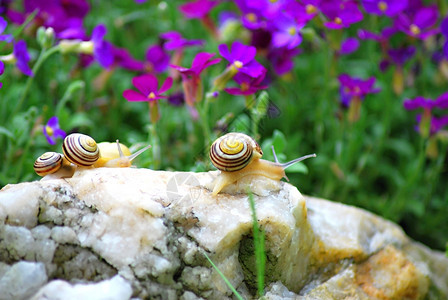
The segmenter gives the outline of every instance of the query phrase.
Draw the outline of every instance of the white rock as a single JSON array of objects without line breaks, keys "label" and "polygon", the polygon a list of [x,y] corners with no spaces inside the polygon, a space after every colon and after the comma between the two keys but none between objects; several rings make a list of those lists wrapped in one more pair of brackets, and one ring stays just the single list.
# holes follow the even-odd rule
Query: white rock
[{"label": "white rock", "polygon": [[40,289],[30,300],[77,300],[81,299],[86,300],[126,300],[131,298],[132,290],[130,283],[118,275],[110,279],[102,281],[98,283],[84,284],[77,284],[71,285],[70,283],[60,280],[56,280],[52,281]]},{"label": "white rock", "polygon": [[16,263],[9,268],[0,279],[0,300],[8,300],[15,299],[13,300],[27,299],[38,291],[40,287],[44,285],[47,281],[47,276],[44,264],[39,262],[31,262],[21,261]]},{"label": "white rock", "polygon": [[[258,222],[265,233],[267,259],[267,295],[294,299],[339,298],[363,299],[382,293],[394,300],[406,297],[406,286],[412,287],[412,298],[436,295],[440,298],[448,297],[448,259],[441,253],[430,250],[410,240],[398,226],[363,210],[315,198],[303,197],[296,188],[284,182],[278,182],[260,177],[248,178],[228,187],[216,197],[211,195],[210,186],[217,172],[197,173],[166,172],[131,168],[120,169],[98,168],[77,171],[73,178],[50,180],[8,186],[0,192],[0,260],[9,263],[25,259],[44,262],[49,278],[62,278],[72,282],[58,281],[49,283],[36,297],[43,297],[44,291],[54,291],[53,297],[57,297],[56,291],[67,291],[67,295],[96,290],[93,286],[110,287],[113,276],[118,274],[130,291],[125,297],[171,299],[184,298],[224,299],[232,296],[231,291],[204,257],[204,250],[244,298],[252,298],[256,289],[252,229],[252,217],[247,195],[243,193],[248,185],[254,190]],[[380,278],[397,278],[395,286]],[[9,266],[0,264],[0,274],[8,271]],[[11,201],[12,197],[24,205],[20,207]],[[104,280],[96,285],[86,282]]]}]

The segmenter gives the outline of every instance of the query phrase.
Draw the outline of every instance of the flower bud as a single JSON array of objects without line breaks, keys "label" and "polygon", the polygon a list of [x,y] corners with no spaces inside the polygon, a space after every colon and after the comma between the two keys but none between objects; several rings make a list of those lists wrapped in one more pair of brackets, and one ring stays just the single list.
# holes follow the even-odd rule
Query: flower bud
[{"label": "flower bud", "polygon": [[37,40],[39,44],[42,48],[49,48],[53,46],[55,37],[54,29],[51,27],[45,28],[42,26],[38,28],[37,33]]}]

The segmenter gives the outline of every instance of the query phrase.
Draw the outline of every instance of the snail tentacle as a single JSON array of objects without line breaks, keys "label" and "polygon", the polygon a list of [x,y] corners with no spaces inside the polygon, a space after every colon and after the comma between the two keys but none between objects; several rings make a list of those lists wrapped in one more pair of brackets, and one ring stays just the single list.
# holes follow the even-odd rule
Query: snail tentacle
[{"label": "snail tentacle", "polygon": [[118,138],[116,141],[118,149],[119,157],[108,161],[102,166],[107,167],[119,167],[121,168],[125,167],[129,167],[132,165],[132,161],[138,156],[142,153],[147,150],[152,146],[150,145],[149,145],[132,154],[128,156],[124,155],[124,154],[122,150]]}]

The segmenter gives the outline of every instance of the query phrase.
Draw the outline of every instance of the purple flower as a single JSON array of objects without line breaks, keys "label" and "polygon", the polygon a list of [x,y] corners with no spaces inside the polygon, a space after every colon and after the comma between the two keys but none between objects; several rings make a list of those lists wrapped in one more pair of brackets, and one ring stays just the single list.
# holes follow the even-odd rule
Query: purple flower
[{"label": "purple flower", "polygon": [[89,5],[87,1],[83,0],[48,0],[44,1],[38,0],[25,0],[23,4],[25,8],[25,14],[28,14],[36,10],[39,12],[33,22],[44,26],[53,28],[58,38],[84,39],[85,35],[82,27],[83,19],[87,14],[89,10]]},{"label": "purple flower", "polygon": [[366,11],[371,14],[381,15],[385,15],[391,17],[396,15],[408,7],[408,0],[362,0],[362,3]]},{"label": "purple flower", "polygon": [[202,0],[197,0],[190,2],[186,3],[179,6],[179,9],[182,13],[187,19],[201,19],[207,15],[211,10],[213,8],[218,4],[218,1]]},{"label": "purple flower", "polygon": [[66,136],[66,132],[61,129],[60,129],[58,117],[54,116],[49,119],[47,123],[43,128],[43,133],[45,136],[49,144],[54,145],[56,144],[56,139],[59,138],[64,139]]},{"label": "purple flower", "polygon": [[185,98],[186,103],[191,106],[196,102],[201,100],[202,96],[202,91],[200,74],[208,67],[215,64],[219,63],[221,60],[221,58],[217,58],[213,59],[214,53],[199,52],[193,60],[191,68],[186,68],[179,66],[171,65],[171,67],[177,70],[181,73],[184,92]]},{"label": "purple flower", "polygon": [[235,68],[239,72],[243,73],[251,77],[256,77],[260,76],[265,69],[262,65],[255,60],[256,52],[256,48],[252,46],[247,46],[235,40],[232,45],[230,51],[226,44],[220,44],[218,47],[219,52],[225,59],[229,61],[231,67]]},{"label": "purple flower", "polygon": [[104,68],[108,68],[112,65],[113,61],[112,44],[109,42],[104,40],[104,37],[107,31],[106,27],[102,24],[98,24],[93,30],[91,40],[93,42],[94,48],[93,53],[95,58]]},{"label": "purple flower", "polygon": [[[432,135],[436,134],[439,131],[444,127],[448,125],[448,117],[447,115],[439,118],[434,116],[431,116],[429,130],[429,134]],[[421,125],[425,115],[419,114],[416,117],[416,119],[418,124]],[[419,133],[421,129],[421,126],[417,126],[416,129]]]},{"label": "purple flower", "polygon": [[381,34],[377,34],[363,29],[358,30],[358,37],[362,40],[374,40],[378,42],[387,42],[391,36],[397,32],[398,30],[394,27],[387,27],[382,30]]},{"label": "purple flower", "polygon": [[236,74],[233,79],[239,84],[239,88],[234,87],[226,88],[223,90],[232,95],[250,95],[255,93],[259,90],[268,88],[268,85],[264,84],[263,82],[265,78],[266,72],[265,70],[259,77],[253,78],[249,76],[242,73]]},{"label": "purple flower", "polygon": [[339,53],[343,55],[347,55],[352,53],[356,51],[359,47],[359,41],[355,38],[348,38],[342,42],[341,45],[339,52]]},{"label": "purple flower", "polygon": [[295,18],[298,23],[306,23],[315,17],[319,11],[320,0],[304,0],[300,2],[292,1],[286,4],[285,10],[289,13]]},{"label": "purple flower", "polygon": [[160,89],[158,89],[158,81],[157,77],[151,74],[145,74],[133,78],[132,81],[133,85],[139,90],[139,92],[132,90],[125,90],[123,93],[123,97],[130,101],[135,102],[146,101],[153,102],[159,99],[166,98],[168,97],[161,95],[166,91],[172,86],[173,79],[169,76],[162,85]]},{"label": "purple flower", "polygon": [[325,16],[330,20],[324,23],[325,26],[330,29],[340,29],[349,27],[352,24],[360,21],[363,19],[363,15],[359,9],[357,3],[353,1],[329,1],[321,4],[321,10]]},{"label": "purple flower", "polygon": [[112,50],[114,61],[114,65],[118,66],[125,69],[133,71],[142,71],[144,68],[144,63],[141,61],[137,60],[131,56],[128,50],[124,48],[119,48],[114,46],[113,45]]},{"label": "purple flower", "polygon": [[274,27],[276,28],[272,35],[272,45],[275,47],[285,47],[291,49],[295,47],[301,43],[302,39],[301,35],[299,34],[300,30],[304,27],[304,23],[299,25],[295,20],[295,19],[290,16],[286,14],[282,13],[277,16],[274,20]]},{"label": "purple flower", "polygon": [[409,99],[405,100],[403,104],[405,109],[410,110],[418,109],[419,108],[423,108],[423,114],[418,115],[417,118],[418,125],[416,129],[422,136],[427,137],[430,135],[435,133],[447,124],[447,117],[443,117],[439,119],[434,117],[432,114],[432,110],[435,108],[442,109],[448,108],[448,91],[434,100],[426,98],[419,96],[413,99]]},{"label": "purple flower", "polygon": [[170,59],[170,54],[166,53],[162,46],[157,45],[153,45],[148,48],[146,52],[146,61],[150,63],[149,69],[157,73],[161,73],[165,71],[168,67]]},{"label": "purple flower", "polygon": [[166,41],[163,45],[164,49],[169,50],[175,50],[182,49],[186,47],[195,46],[202,46],[205,42],[201,40],[190,40],[183,38],[181,34],[179,32],[173,31],[172,31],[164,33],[159,36]]},{"label": "purple flower", "polygon": [[448,92],[446,92],[434,100],[426,98],[419,96],[413,99],[409,99],[405,100],[403,104],[405,108],[405,109],[410,110],[419,109],[417,108],[422,108],[425,110],[431,110],[435,108],[444,109],[448,108]]},{"label": "purple flower", "polygon": [[399,66],[403,66],[409,59],[413,57],[417,49],[413,46],[408,46],[410,47],[406,47],[397,49],[390,49],[388,50],[388,54],[390,58],[393,63]]},{"label": "purple flower", "polygon": [[432,28],[437,21],[438,17],[438,10],[437,6],[432,6],[428,7],[423,7],[416,11],[414,11],[410,14],[399,14],[395,20],[394,24],[396,28],[403,32],[412,37],[418,38],[423,40],[434,34],[438,33],[439,29],[437,28]]},{"label": "purple flower", "polygon": [[293,58],[300,53],[300,49],[294,48],[296,49],[276,48],[278,49],[273,49],[269,52],[267,57],[273,66],[274,70],[277,75],[282,75],[288,72],[294,67]]},{"label": "purple flower", "polygon": [[359,78],[352,77],[347,74],[341,74],[338,78],[341,85],[340,88],[341,100],[342,104],[348,107],[350,104],[353,98],[360,99],[358,100],[363,100],[366,95],[372,93],[377,93],[381,90],[374,88],[375,81],[375,77],[371,77],[367,80],[363,80]]},{"label": "purple flower", "polygon": [[28,63],[30,60],[30,56],[27,50],[27,46],[25,41],[21,40],[14,44],[13,52],[14,56],[16,59],[16,65],[19,70],[24,74],[28,76],[33,76],[33,72],[32,71],[28,65]]},{"label": "purple flower", "polygon": [[[4,72],[4,64],[0,59],[0,74],[1,76]],[[2,87],[2,83],[0,81],[0,89]]]},{"label": "purple flower", "polygon": [[261,10],[256,7],[251,6],[246,0],[237,0],[235,1],[240,10],[242,14],[241,19],[243,26],[247,28],[247,29],[254,30],[266,27],[266,20],[263,18]]},{"label": "purple flower", "polygon": [[4,41],[9,43],[10,42],[13,40],[13,36],[10,34],[3,35],[2,33],[3,33],[7,26],[7,22],[4,18],[0,16],[0,41]]},{"label": "purple flower", "polygon": [[445,43],[443,48],[443,52],[445,56],[446,59],[448,59],[448,17],[445,17],[442,21],[440,27],[441,32],[445,37]]}]

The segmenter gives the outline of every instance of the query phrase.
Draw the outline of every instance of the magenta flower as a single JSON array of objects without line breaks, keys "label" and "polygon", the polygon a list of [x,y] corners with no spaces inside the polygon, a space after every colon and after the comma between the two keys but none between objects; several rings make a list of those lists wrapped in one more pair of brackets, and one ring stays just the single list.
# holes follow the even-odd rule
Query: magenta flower
[{"label": "magenta flower", "polygon": [[132,90],[125,90],[123,93],[123,97],[129,101],[136,102],[146,101],[153,102],[159,99],[166,98],[168,97],[161,95],[166,91],[171,88],[173,80],[169,76],[162,85],[160,89],[158,89],[158,81],[157,77],[151,74],[145,74],[133,78],[132,81],[133,85],[137,88],[139,92]]},{"label": "magenta flower", "polygon": [[247,46],[235,40],[232,45],[230,51],[226,44],[221,44],[218,46],[219,52],[225,59],[229,61],[231,67],[234,67],[237,71],[247,75],[251,77],[257,77],[261,75],[265,69],[260,63],[255,60],[256,52],[256,48],[252,46]]},{"label": "magenta flower", "polygon": [[185,98],[186,103],[191,106],[196,102],[201,100],[202,96],[202,90],[200,74],[208,67],[215,64],[219,63],[221,60],[221,58],[217,58],[213,59],[214,53],[201,52],[197,54],[193,60],[191,68],[186,68],[174,65],[171,65],[171,67],[177,70],[181,73],[182,79]]},{"label": "magenta flower", "polygon": [[218,3],[218,1],[202,0],[198,0],[194,1],[188,2],[179,6],[179,9],[182,13],[187,19],[201,19],[207,15]]},{"label": "magenta flower", "polygon": [[157,45],[153,45],[148,48],[146,52],[146,61],[150,64],[149,69],[157,73],[161,73],[165,71],[168,67],[170,59],[170,54],[166,53],[162,46]]},{"label": "magenta flower", "polygon": [[399,14],[395,20],[394,24],[396,28],[403,32],[412,37],[418,38],[423,40],[434,34],[438,33],[439,29],[433,27],[436,23],[439,15],[437,6],[431,6],[427,7],[423,7],[418,10],[413,12],[410,14]]},{"label": "magenta flower", "polygon": [[295,47],[301,43],[302,39],[300,34],[300,30],[304,27],[305,24],[298,24],[295,19],[284,13],[280,13],[274,20],[273,24],[275,28],[276,28],[272,34],[272,45],[275,47],[285,47],[291,49]]},{"label": "magenta flower", "polygon": [[381,15],[385,15],[389,17],[393,17],[407,8],[408,4],[408,0],[362,0],[362,3],[366,11],[371,14]]},{"label": "magenta flower", "polygon": [[161,37],[165,41],[163,45],[164,49],[169,50],[181,50],[186,47],[197,46],[201,46],[205,43],[204,42],[203,40],[190,40],[183,38],[181,34],[178,32],[174,31],[170,31],[160,35],[160,39]]},{"label": "magenta flower", "polygon": [[3,35],[2,33],[3,33],[7,26],[7,22],[4,18],[0,16],[0,41],[4,41],[9,43],[10,42],[13,40],[13,36],[10,34]]},{"label": "magenta flower", "polygon": [[344,106],[350,106],[351,101],[355,98],[359,100],[363,100],[367,94],[373,93],[377,93],[381,90],[374,88],[375,81],[375,77],[371,77],[367,80],[363,80],[359,78],[352,77],[347,74],[341,74],[338,78],[341,85],[340,87],[341,101]]},{"label": "magenta flower", "polygon": [[54,116],[49,119],[47,123],[43,128],[43,133],[45,136],[49,144],[54,145],[56,144],[56,139],[59,138],[64,139],[66,136],[66,132],[61,129],[60,129],[58,117]]},{"label": "magenta flower", "polygon": [[28,65],[28,63],[30,60],[30,56],[27,50],[27,46],[25,41],[21,40],[14,44],[13,53],[14,56],[16,60],[16,65],[19,70],[24,74],[28,76],[32,76],[34,75],[32,71]]},{"label": "magenta flower", "polygon": [[99,64],[105,68],[108,68],[112,65],[113,61],[112,44],[109,42],[104,40],[104,37],[107,32],[106,28],[103,24],[99,24],[93,29],[92,34],[91,40],[94,46],[93,54],[95,59],[97,60]]},{"label": "magenta flower", "polygon": [[325,26],[330,29],[340,29],[349,27],[352,24],[360,21],[364,18],[359,8],[357,3],[353,1],[329,1],[321,4],[320,8],[323,13],[330,21],[324,23]]},{"label": "magenta flower", "polygon": [[356,51],[359,47],[360,43],[359,42],[356,38],[348,38],[342,42],[340,48],[339,53],[343,55],[347,55],[352,53]]},{"label": "magenta flower", "polygon": [[192,62],[192,64],[191,68],[186,68],[179,66],[172,65],[170,66],[178,70],[179,70],[182,75],[187,76],[189,75],[198,78],[203,70],[212,65],[219,63],[221,60],[221,58],[217,58],[213,59],[211,58],[216,55],[214,53],[200,52],[195,56],[195,57]]},{"label": "magenta flower", "polygon": [[256,78],[251,77],[242,73],[236,74],[233,79],[239,84],[239,88],[233,87],[223,89],[228,93],[234,95],[250,95],[255,93],[260,90],[268,88],[268,85],[263,83],[265,78],[266,72],[265,70],[261,75]]}]

